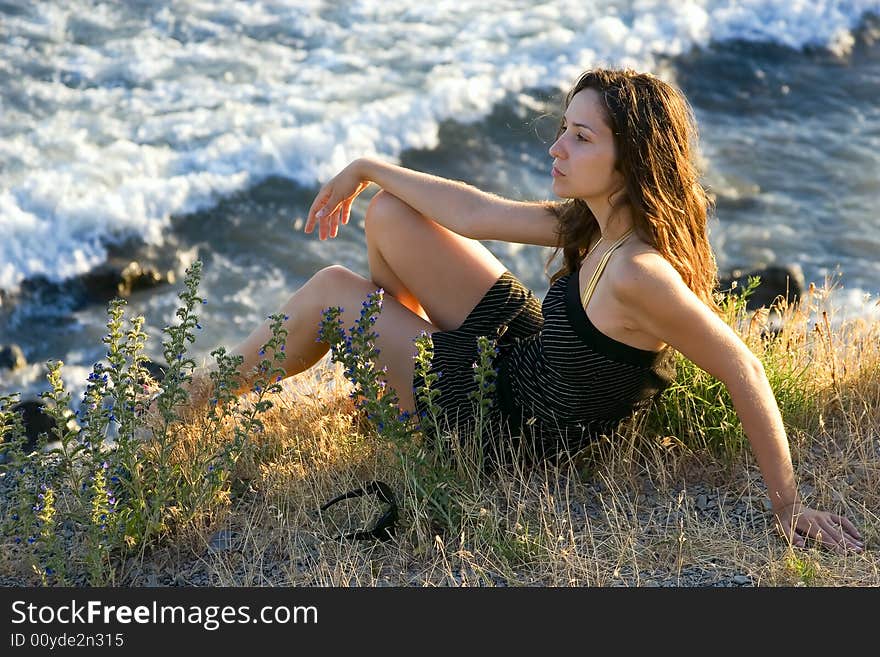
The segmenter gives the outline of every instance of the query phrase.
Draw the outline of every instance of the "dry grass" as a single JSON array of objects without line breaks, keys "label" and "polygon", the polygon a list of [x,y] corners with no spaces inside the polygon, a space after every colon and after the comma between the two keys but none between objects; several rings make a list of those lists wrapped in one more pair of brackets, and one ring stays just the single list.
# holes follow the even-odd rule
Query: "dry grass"
[{"label": "dry grass", "polygon": [[[463,484],[453,492],[462,518],[454,531],[435,531],[392,445],[376,433],[348,396],[353,386],[327,357],[312,369],[287,380],[263,419],[265,431],[252,436],[250,448],[237,464],[236,482],[227,505],[188,524],[173,540],[121,565],[116,585],[329,586],[880,586],[877,552],[880,502],[880,322],[851,321],[834,328],[830,287],[821,290],[812,286],[798,307],[782,309],[782,329],[774,339],[761,338],[773,320],[764,309],[752,314],[730,311],[727,321],[764,363],[787,427],[800,492],[806,504],[846,515],[859,527],[867,546],[864,554],[837,554],[822,548],[792,549],[774,529],[763,482],[727,400],[709,376],[680,359],[676,389],[665,392],[657,407],[633,416],[618,431],[559,464],[542,464],[529,470],[514,464],[487,476],[465,466]],[[386,543],[334,540],[335,535],[364,526],[377,511],[370,500],[355,500],[322,514],[315,512],[324,501],[375,478],[389,483],[398,495],[402,515],[396,538]],[[183,426],[178,455],[185,459],[187,444],[206,439],[197,425]],[[233,427],[225,425],[214,440],[230,440]],[[10,572],[5,559],[0,558],[0,571]],[[718,426],[709,431],[707,417]]]},{"label": "dry grass", "polygon": [[[880,399],[880,325],[859,320],[831,330],[830,313],[822,314],[830,291],[812,288],[799,308],[784,308],[783,329],[772,342],[759,337],[769,320],[766,310],[730,323],[764,362],[772,381],[777,373],[803,372],[792,390],[780,396],[801,493],[809,505],[845,514],[858,525],[867,545],[864,554],[837,554],[821,548],[791,549],[773,528],[761,477],[747,448],[734,452],[732,458],[700,446],[689,437],[653,431],[647,412],[634,417],[613,434],[561,464],[527,469],[512,465],[457,492],[464,519],[455,535],[434,535],[425,519],[407,512],[416,507],[392,449],[362,420],[348,396],[351,386],[328,360],[288,381],[265,418],[266,430],[256,441],[258,458],[244,465],[241,474],[250,487],[235,497],[228,514],[178,543],[174,550],[156,551],[150,570],[133,563],[127,573],[128,584],[141,584],[146,572],[176,573],[167,583],[231,586],[707,586],[716,585],[793,586],[880,586],[877,557]],[[395,540],[384,544],[333,540],[332,536],[370,519],[370,502],[352,502],[349,517],[314,514],[321,503],[372,478],[387,481],[403,497],[401,527]],[[220,536],[227,540],[222,546],[208,546]]]}]

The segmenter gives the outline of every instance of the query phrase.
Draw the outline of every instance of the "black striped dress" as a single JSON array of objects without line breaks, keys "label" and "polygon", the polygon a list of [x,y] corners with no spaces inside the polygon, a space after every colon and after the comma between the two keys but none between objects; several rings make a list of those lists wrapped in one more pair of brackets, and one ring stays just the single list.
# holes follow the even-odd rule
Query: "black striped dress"
[{"label": "black striped dress", "polygon": [[[438,401],[444,413],[441,430],[457,430],[463,439],[475,429],[474,406],[468,395],[477,389],[473,370],[478,358],[477,337],[483,335],[498,339],[494,364],[497,371],[496,393],[484,440],[507,442],[514,448],[525,446],[529,455],[545,458],[566,450],[572,451],[603,434],[607,434],[635,410],[667,387],[674,377],[673,353],[669,346],[658,352],[639,349],[610,338],[592,325],[579,298],[577,270],[558,278],[550,287],[542,303],[509,272],[505,271],[458,329],[433,332],[434,355],[430,371],[440,375],[437,385],[441,392]],[[423,423],[427,409],[418,396],[418,387],[425,383],[417,373],[413,378],[417,412]],[[593,277],[597,280],[607,261],[605,257]]]}]

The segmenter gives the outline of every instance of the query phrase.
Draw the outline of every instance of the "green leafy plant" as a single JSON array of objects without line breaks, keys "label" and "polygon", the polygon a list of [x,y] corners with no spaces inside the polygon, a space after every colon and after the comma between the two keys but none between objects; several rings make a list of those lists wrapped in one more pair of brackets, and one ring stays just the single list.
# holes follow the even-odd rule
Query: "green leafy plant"
[{"label": "green leafy plant", "polygon": [[[329,307],[323,311],[318,340],[330,344],[332,361],[343,365],[345,376],[353,383],[352,398],[360,399],[359,404],[375,427],[378,436],[392,444],[403,469],[407,489],[413,491],[411,512],[415,518],[427,521],[429,537],[438,532],[456,532],[460,526],[463,513],[456,494],[468,481],[462,474],[462,452],[456,448],[462,437],[451,435],[442,428],[443,418],[436,400],[440,391],[433,386],[441,375],[430,372],[430,364],[433,357],[433,343],[429,335],[424,332],[414,340],[417,350],[413,369],[425,382],[414,392],[426,409],[418,419],[406,411],[400,412],[398,394],[386,383],[385,368],[377,371],[375,359],[379,352],[374,343],[378,336],[372,328],[381,309],[384,291],[380,289],[369,295],[363,303],[359,318],[346,335],[342,326],[342,307]],[[478,385],[473,397],[477,421],[477,435],[473,442],[479,445],[491,401],[490,394],[494,389],[491,359],[494,342],[480,338],[479,342],[480,362],[475,364],[475,379]],[[428,442],[416,440],[416,433],[429,438]]]},{"label": "green leafy plant", "polygon": [[[168,366],[156,401],[160,420],[157,426],[144,425],[150,398],[142,382],[146,380],[144,317],[130,319],[128,331],[123,329],[125,300],[115,298],[108,307],[107,361],[94,364],[78,412],[71,409],[71,397],[64,387],[61,361],[47,362],[50,390],[44,393],[45,412],[55,423],[49,434],[41,435],[37,449],[26,454],[23,421],[12,409],[18,395],[0,396],[0,448],[6,461],[2,466],[7,494],[0,502],[2,538],[17,562],[28,564],[42,585],[80,583],[103,585],[115,582],[122,562],[136,550],[146,551],[192,526],[203,526],[227,507],[241,457],[256,458],[252,437],[264,430],[259,416],[273,406],[267,395],[280,391],[286,334],[281,315],[272,315],[272,335],[260,355],[272,354],[255,367],[253,389],[257,399],[249,409],[242,410],[233,391],[243,357],[229,355],[222,346],[213,352],[218,366],[211,374],[215,406],[206,415],[199,438],[187,437],[177,409],[189,402],[194,360],[186,356],[188,344],[195,342],[195,330],[201,329],[196,309],[207,301],[197,294],[202,265],[198,261],[187,269],[176,326],[165,327],[164,355]],[[225,439],[220,425],[233,419],[232,439]]]}]

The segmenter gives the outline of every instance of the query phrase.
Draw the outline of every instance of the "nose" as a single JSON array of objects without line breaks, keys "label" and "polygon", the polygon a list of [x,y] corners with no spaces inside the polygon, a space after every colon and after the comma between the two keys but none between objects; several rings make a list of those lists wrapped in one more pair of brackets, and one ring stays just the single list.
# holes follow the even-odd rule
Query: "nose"
[{"label": "nose", "polygon": [[562,134],[551,146],[548,152],[550,156],[556,159],[564,159],[565,155],[562,146]]}]

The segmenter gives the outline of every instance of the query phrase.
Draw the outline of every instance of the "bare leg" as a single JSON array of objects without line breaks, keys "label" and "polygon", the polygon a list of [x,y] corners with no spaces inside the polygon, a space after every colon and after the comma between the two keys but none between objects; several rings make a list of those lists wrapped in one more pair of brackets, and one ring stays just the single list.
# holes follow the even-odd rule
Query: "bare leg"
[{"label": "bare leg", "polygon": [[408,289],[391,268],[380,251],[374,239],[370,239],[372,233],[368,233],[367,245],[368,251],[368,259],[371,278],[375,283],[397,298],[407,308],[427,321],[431,321],[427,313],[418,300]]},{"label": "bare leg", "polygon": [[[316,364],[327,352],[329,345],[315,341],[322,310],[329,306],[343,306],[343,325],[346,329],[354,324],[365,297],[380,286],[386,290],[384,307],[374,328],[379,337],[376,345],[380,350],[378,367],[388,366],[387,381],[398,393],[401,409],[414,412],[412,381],[414,346],[411,341],[423,331],[432,333],[439,328],[446,330],[457,328],[506,268],[478,241],[457,235],[418,213],[393,195],[380,190],[372,200],[365,219],[371,281],[338,266],[328,267],[318,272],[282,306],[280,310],[290,318],[283,324],[288,332],[283,366],[288,377],[301,372]],[[243,377],[235,386],[235,393],[241,395],[250,391],[255,378],[251,372],[262,359],[258,351],[271,337],[271,323],[268,319],[231,351],[244,357],[241,369]],[[210,392],[208,370],[196,373],[191,387],[194,405],[206,403]]]},{"label": "bare leg", "polygon": [[[293,376],[313,366],[328,352],[329,344],[318,341],[318,329],[323,310],[331,306],[343,307],[341,318],[345,329],[353,326],[359,317],[361,306],[369,294],[377,289],[376,284],[340,266],[330,266],[318,272],[278,310],[289,317],[282,325],[288,332],[285,345],[286,360],[281,364],[288,376]],[[432,333],[438,328],[412,312],[392,296],[386,294],[381,312],[373,328],[377,334],[376,345],[379,351],[376,364],[378,368],[387,368],[386,375],[387,383],[398,393],[400,409],[415,412],[412,384],[416,348],[412,341],[422,332]],[[236,382],[233,390],[237,396],[249,392],[257,376],[252,372],[264,357],[259,355],[260,348],[271,338],[271,320],[266,320],[241,343],[231,350],[232,355],[243,355],[240,380]],[[191,402],[186,410],[192,412],[204,406],[211,394],[209,374],[212,368],[205,368],[194,373],[192,383],[186,386],[191,395]]]},{"label": "bare leg", "polygon": [[[291,296],[279,311],[284,313],[288,318],[282,325],[288,331],[285,346],[286,358],[282,365],[287,376],[292,376],[306,370],[318,362],[328,352],[329,346],[322,342],[316,342],[320,312],[316,310],[314,295],[315,279],[313,278]],[[232,349],[232,353],[244,357],[241,369],[242,378],[235,387],[234,392],[239,395],[249,392],[257,376],[252,372],[265,357],[259,355],[260,348],[272,337],[271,328],[271,320],[266,320],[259,326],[242,342]]]},{"label": "bare leg", "polygon": [[388,192],[379,191],[370,202],[365,219],[365,226],[371,279],[381,285],[414,313],[445,330],[458,328],[473,308],[507,268],[479,241],[458,235],[417,212],[410,206]]},{"label": "bare leg", "polygon": [[[329,345],[316,341],[319,320],[315,312],[313,278],[295,292],[279,310],[289,318],[281,324],[288,331],[284,351],[287,357],[282,364],[286,376],[292,376],[305,370],[318,362],[328,351]],[[254,329],[243,342],[231,349],[230,354],[243,356],[239,379],[234,382],[232,391],[237,397],[249,393],[258,377],[254,370],[265,357],[259,354],[261,349],[272,337],[271,327],[272,321],[268,319]],[[188,415],[203,409],[209,400],[213,391],[210,373],[218,368],[214,364],[194,371],[191,383],[183,384],[190,396],[190,402],[181,413]]]}]

